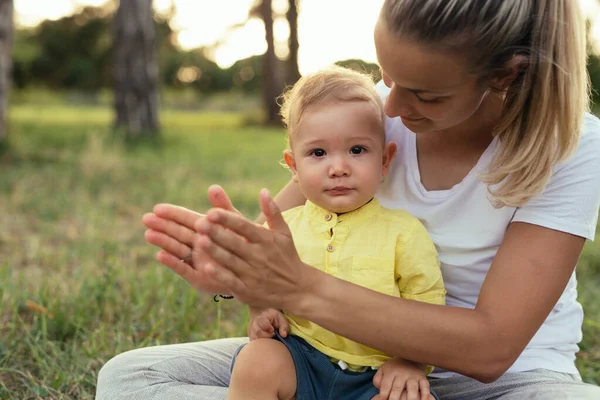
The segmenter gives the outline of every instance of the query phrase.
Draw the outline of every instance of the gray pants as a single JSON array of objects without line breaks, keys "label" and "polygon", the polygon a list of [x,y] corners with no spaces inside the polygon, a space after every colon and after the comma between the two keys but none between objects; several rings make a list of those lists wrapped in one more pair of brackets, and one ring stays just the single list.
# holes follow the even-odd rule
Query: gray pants
[{"label": "gray pants", "polygon": [[[99,373],[96,400],[225,400],[230,377],[230,363],[235,350],[242,344],[247,342],[248,338],[233,338],[194,343],[161,346],[137,349],[118,355],[106,363]],[[492,384],[483,384],[469,378],[459,377],[444,379],[431,379],[431,387],[437,393],[441,400],[484,400],[489,399],[512,400],[542,399],[547,400],[600,400],[600,387],[582,383],[578,376],[545,370],[535,370],[521,373],[508,373]]]}]

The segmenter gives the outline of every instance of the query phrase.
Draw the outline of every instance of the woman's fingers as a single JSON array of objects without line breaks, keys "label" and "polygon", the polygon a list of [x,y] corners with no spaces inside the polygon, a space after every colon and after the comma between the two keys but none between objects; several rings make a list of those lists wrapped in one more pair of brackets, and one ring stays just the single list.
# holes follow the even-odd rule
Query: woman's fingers
[{"label": "woman's fingers", "polygon": [[[211,209],[204,218],[197,219],[194,225],[196,234],[192,243],[194,250],[194,267],[198,269],[197,255],[206,254],[217,268],[212,268],[207,264],[203,271],[214,271],[216,278],[210,279],[228,288],[228,293],[235,295],[238,300],[255,307],[264,308],[271,307],[285,309],[286,303],[294,294],[301,293],[301,289],[311,278],[307,270],[313,270],[301,262],[295,247],[288,227],[277,208],[272,203],[268,192],[263,191],[261,198],[262,207],[271,209],[266,214],[274,230],[260,226],[248,220],[236,212],[219,208]],[[221,188],[211,188],[210,193],[214,190],[216,196],[226,196]]]},{"label": "woman's fingers", "polygon": [[156,258],[159,262],[166,266],[182,277],[196,288],[199,289],[203,289],[197,286],[199,282],[197,278],[197,271],[187,263],[183,262],[179,259],[171,254],[163,250],[157,253]]},{"label": "woman's fingers", "polygon": [[[250,261],[256,254],[252,244],[234,232],[225,228],[217,223],[211,223],[207,218],[197,223],[198,231],[201,235],[206,235],[211,239],[213,243],[222,248],[235,255],[243,260]],[[195,244],[201,247],[200,242],[196,241]],[[234,266],[228,263],[221,265]]]},{"label": "woman's fingers", "polygon": [[189,229],[193,231],[194,223],[200,218],[204,215],[190,210],[183,207],[177,206],[170,204],[158,204],[154,206],[153,211],[156,216],[169,221],[172,221]]},{"label": "woman's fingers", "polygon": [[143,224],[149,229],[160,232],[186,245],[191,246],[195,232],[187,227],[171,220],[162,218],[153,213],[147,213],[142,218]]},{"label": "woman's fingers", "polygon": [[147,230],[145,233],[145,240],[149,243],[160,248],[169,253],[178,260],[190,258],[193,240],[191,238],[189,244],[184,244],[177,239],[158,231],[152,230]]},{"label": "woman's fingers", "polygon": [[231,272],[224,268],[214,263],[207,263],[204,268],[204,270],[208,278],[213,282],[227,289],[229,293],[230,293],[243,302],[245,299],[239,295],[245,288],[244,283]]},{"label": "woman's fingers", "polygon": [[199,235],[194,244],[194,247],[201,250],[217,263],[225,267],[233,273],[237,275],[242,273],[249,268],[247,268],[247,263],[241,259],[236,255],[220,244],[213,242],[212,237],[204,235]]},{"label": "woman's fingers", "polygon": [[198,220],[195,225],[195,231],[203,233],[202,230],[210,227],[205,221],[212,223],[214,225],[218,224],[228,229],[244,238],[249,242],[258,242],[264,240],[268,235],[268,230],[263,227],[258,225],[239,214],[221,209],[212,209],[207,212],[206,219]]},{"label": "woman's fingers", "polygon": [[285,221],[283,217],[279,208],[273,200],[268,190],[266,189],[261,189],[259,197],[261,210],[265,217],[268,225],[271,230],[276,230],[281,232],[290,234],[289,227]]},{"label": "woman's fingers", "polygon": [[229,197],[225,191],[218,185],[211,185],[208,190],[208,196],[209,200],[214,207],[220,208],[234,212],[239,213],[239,212],[233,205]]},{"label": "woman's fingers", "polygon": [[191,286],[200,291],[211,293],[229,293],[229,288],[219,282],[211,278],[211,275],[206,272],[204,265],[199,268],[192,266],[187,263],[183,262],[178,258],[163,250],[157,253],[156,258],[159,262],[166,266],[191,284]]}]

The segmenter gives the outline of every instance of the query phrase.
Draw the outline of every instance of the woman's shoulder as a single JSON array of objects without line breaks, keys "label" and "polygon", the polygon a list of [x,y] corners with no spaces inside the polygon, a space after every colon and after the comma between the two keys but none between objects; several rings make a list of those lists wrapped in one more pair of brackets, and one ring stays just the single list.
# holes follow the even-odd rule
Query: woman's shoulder
[{"label": "woman's shoulder", "polygon": [[556,166],[555,173],[559,172],[565,168],[588,168],[594,166],[600,168],[600,119],[596,116],[589,113],[584,113],[582,129],[580,133],[579,142],[573,155],[566,160],[560,163]]},{"label": "woman's shoulder", "polygon": [[512,221],[526,222],[569,233],[589,239],[594,239],[600,204],[600,121],[597,117],[586,113],[576,152],[566,160],[556,165],[549,181],[543,192],[518,209],[513,217]]},{"label": "woman's shoulder", "polygon": [[579,151],[583,146],[589,145],[596,146],[596,150],[600,145],[600,119],[596,116],[590,113],[585,113],[584,116],[583,126],[580,138],[578,149]]}]

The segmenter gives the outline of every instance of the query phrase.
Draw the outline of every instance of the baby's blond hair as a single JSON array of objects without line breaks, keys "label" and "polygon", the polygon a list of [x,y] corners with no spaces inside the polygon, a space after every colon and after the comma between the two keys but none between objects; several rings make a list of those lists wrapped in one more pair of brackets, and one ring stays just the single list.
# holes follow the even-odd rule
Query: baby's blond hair
[{"label": "baby's blond hair", "polygon": [[382,123],[382,133],[384,125],[385,117],[382,100],[375,89],[374,83],[370,75],[337,66],[331,66],[313,73],[303,76],[295,85],[284,92],[280,114],[288,133],[288,151],[291,140],[296,133],[308,106],[335,101],[365,101],[371,103],[380,115]]}]

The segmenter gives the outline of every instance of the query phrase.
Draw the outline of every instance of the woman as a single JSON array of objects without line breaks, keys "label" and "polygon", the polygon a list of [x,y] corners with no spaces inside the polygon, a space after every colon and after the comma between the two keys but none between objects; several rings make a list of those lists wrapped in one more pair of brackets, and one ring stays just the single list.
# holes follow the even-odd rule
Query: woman
[{"label": "woman", "polygon": [[[213,187],[208,195],[216,208],[206,218],[187,210],[163,204],[145,218],[148,241],[162,248],[157,258],[199,289],[232,294],[250,306],[278,308],[312,321],[336,333],[395,356],[437,366],[429,382],[441,399],[577,399],[600,398],[600,388],[582,383],[573,362],[581,336],[582,310],[577,302],[574,269],[586,239],[594,239],[600,195],[600,121],[586,113],[588,96],[584,23],[577,2],[569,0],[385,0],[375,32],[375,44],[386,87],[380,86],[388,117],[387,135],[400,149],[389,176],[378,193],[379,202],[390,208],[404,208],[421,219],[438,249],[448,296],[448,307],[417,303],[378,294],[326,275],[300,262],[279,211],[304,202],[295,184],[288,184],[273,201],[263,192],[260,203],[271,230],[257,226],[235,213],[225,193]],[[247,339],[227,339],[215,341],[135,350],[113,358],[99,375],[98,398],[224,399],[229,377],[228,365],[235,349]],[[193,260],[186,262],[194,247]]]}]

